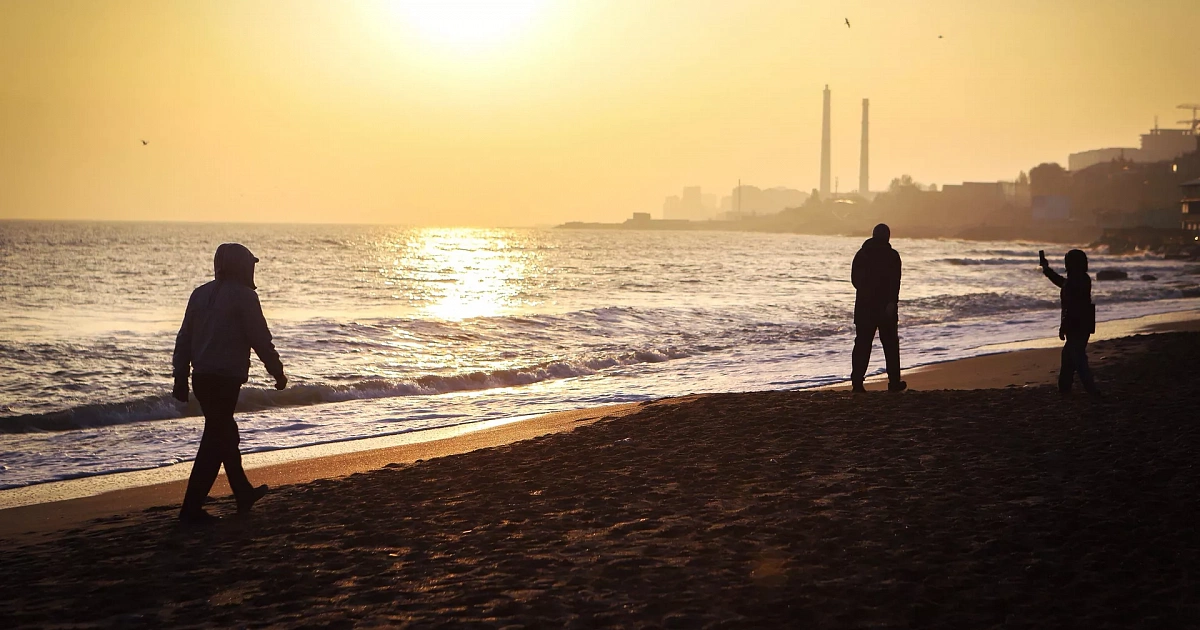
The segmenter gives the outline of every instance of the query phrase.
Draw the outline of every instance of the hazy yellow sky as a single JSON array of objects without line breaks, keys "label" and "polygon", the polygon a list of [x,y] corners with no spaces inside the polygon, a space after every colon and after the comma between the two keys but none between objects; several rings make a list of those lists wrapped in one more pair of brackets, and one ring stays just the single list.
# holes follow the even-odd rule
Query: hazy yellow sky
[{"label": "hazy yellow sky", "polygon": [[1069,152],[1105,146],[1135,146],[1157,113],[1164,127],[1185,116],[1175,105],[1199,101],[1200,1],[1071,1],[524,0],[510,13],[493,6],[471,6],[447,17],[434,9],[482,3],[459,0],[405,7],[404,2],[4,0],[0,4],[0,218],[52,218],[357,222],[453,225],[535,225],[570,220],[621,220],[634,211],[660,212],[663,197],[691,184],[725,195],[740,177],[747,184],[813,189],[818,184],[822,87],[833,89],[833,171],[843,191],[857,187],[860,99],[872,99],[872,189],[905,172],[926,183],[1008,179],[1041,161],[1065,161]]}]

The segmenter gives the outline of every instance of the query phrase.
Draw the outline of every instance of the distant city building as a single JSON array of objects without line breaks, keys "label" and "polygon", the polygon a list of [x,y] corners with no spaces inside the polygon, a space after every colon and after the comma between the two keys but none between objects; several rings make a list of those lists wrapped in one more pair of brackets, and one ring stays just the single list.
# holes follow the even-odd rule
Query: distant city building
[{"label": "distant city building", "polygon": [[696,186],[683,187],[681,202],[681,219],[685,219],[700,220],[708,218],[705,214],[702,201],[702,192],[701,187]]},{"label": "distant city building", "polygon": [[673,195],[666,197],[663,206],[663,219],[670,219],[679,218],[681,202],[680,196]]},{"label": "distant city building", "polygon": [[976,219],[986,217],[1006,208],[1028,207],[1030,201],[1028,185],[1012,182],[999,181],[995,182],[964,182],[960,184],[947,184],[942,186],[941,193],[945,202],[958,210],[964,218]]},{"label": "distant city building", "polygon": [[782,187],[773,187],[763,191],[763,212],[768,214],[772,213],[776,213],[788,208],[793,208],[800,207],[807,199],[809,194],[799,190]]},{"label": "distant city building", "polygon": [[1182,213],[1180,227],[1200,236],[1200,179],[1195,179],[1181,184],[1182,193],[1181,208]]},{"label": "distant city building", "polygon": [[1184,154],[1198,150],[1197,138],[1192,129],[1164,129],[1154,128],[1150,133],[1141,135],[1141,148],[1139,161],[1146,162],[1155,162],[1173,159]]},{"label": "distant city building", "polygon": [[1069,219],[1071,214],[1071,204],[1070,197],[1066,195],[1037,195],[1032,197],[1032,218],[1036,221],[1065,221]]},{"label": "distant city building", "polygon": [[810,195],[799,190],[783,187],[763,189],[750,185],[743,185],[733,189],[730,195],[721,199],[719,218],[725,220],[733,220],[752,216],[776,214],[785,209],[801,207]]},{"label": "distant city building", "polygon": [[1163,229],[1175,229],[1180,226],[1181,214],[1179,208],[1166,208],[1146,209],[1134,211],[1110,210],[1101,210],[1094,213],[1095,226],[1104,229],[1125,229],[1143,227]]},{"label": "distant city building", "polygon": [[1132,160],[1140,151],[1135,148],[1104,148],[1069,154],[1068,159],[1068,170],[1073,171],[1078,171],[1096,164],[1126,159]]},{"label": "distant city building", "polygon": [[1141,148],[1103,148],[1073,153],[1068,156],[1068,168],[1072,171],[1079,171],[1099,163],[1105,163],[1117,160],[1127,160],[1140,163],[1149,163],[1169,160],[1199,150],[1198,137],[1192,129],[1162,129],[1157,127],[1140,136]]},{"label": "distant city building", "polygon": [[681,196],[669,196],[665,199],[663,207],[663,220],[707,220],[712,219],[716,208],[710,207],[716,203],[705,205],[704,198],[709,197],[715,202],[715,195],[704,195],[700,186],[683,187]]}]

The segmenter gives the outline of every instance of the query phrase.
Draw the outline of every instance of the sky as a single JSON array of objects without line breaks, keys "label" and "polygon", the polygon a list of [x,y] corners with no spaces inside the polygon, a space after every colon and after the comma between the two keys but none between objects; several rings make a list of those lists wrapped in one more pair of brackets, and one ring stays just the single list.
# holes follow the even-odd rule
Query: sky
[{"label": "sky", "polygon": [[1193,0],[1083,1],[553,0],[378,0],[347,2],[239,0],[5,0],[0,3],[0,218],[290,222],[505,226],[548,225],[570,220],[619,221],[640,210],[660,215],[664,197],[692,184],[725,196],[738,183],[812,190],[819,182],[822,88],[832,89],[832,170],[842,192],[857,188],[861,99],[871,101],[871,189],[880,190],[902,173],[928,184],[1014,179],[1021,170],[1091,148],[1137,145],[1140,132],[1188,117],[1177,105],[1200,100],[1193,63],[1200,58],[1200,3]]}]

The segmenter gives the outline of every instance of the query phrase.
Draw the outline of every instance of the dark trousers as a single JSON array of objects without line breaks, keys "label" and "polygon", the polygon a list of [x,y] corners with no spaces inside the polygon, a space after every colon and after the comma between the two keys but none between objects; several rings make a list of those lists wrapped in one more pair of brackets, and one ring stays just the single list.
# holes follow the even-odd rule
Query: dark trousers
[{"label": "dark trousers", "polygon": [[1097,390],[1087,361],[1086,347],[1091,334],[1083,333],[1066,333],[1066,340],[1061,353],[1061,366],[1058,385],[1061,392],[1069,392],[1072,386],[1074,374],[1078,372],[1081,382],[1087,392],[1094,394]]},{"label": "dark trousers", "polygon": [[201,509],[222,465],[224,465],[228,481],[236,497],[248,497],[252,487],[242,467],[239,446],[240,439],[234,413],[240,391],[241,383],[235,379],[207,374],[194,374],[192,380],[194,394],[205,416],[205,427],[186,491],[182,513],[193,513]]},{"label": "dark trousers", "polygon": [[877,330],[884,352],[886,369],[890,383],[897,383],[901,380],[898,332],[898,322],[896,317],[887,315],[877,316],[856,312],[855,317],[856,336],[852,356],[852,370],[851,379],[853,383],[858,384],[864,380],[871,354],[874,338]]}]

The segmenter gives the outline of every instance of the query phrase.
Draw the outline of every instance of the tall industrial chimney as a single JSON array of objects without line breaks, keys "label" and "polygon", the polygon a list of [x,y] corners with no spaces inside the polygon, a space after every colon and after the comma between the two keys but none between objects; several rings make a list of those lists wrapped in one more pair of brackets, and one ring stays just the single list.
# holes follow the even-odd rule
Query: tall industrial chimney
[{"label": "tall industrial chimney", "polygon": [[864,98],[862,102],[862,123],[860,157],[859,195],[866,195],[869,191],[869,115],[869,99]]},{"label": "tall industrial chimney", "polygon": [[831,133],[830,128],[830,106],[831,94],[828,85],[826,85],[823,94],[823,114],[821,168],[820,183],[820,194],[822,198],[828,198],[830,191],[830,173],[831,169],[830,154],[830,137]]}]

